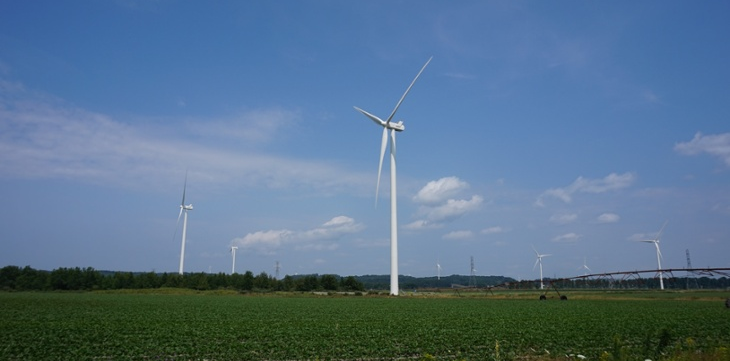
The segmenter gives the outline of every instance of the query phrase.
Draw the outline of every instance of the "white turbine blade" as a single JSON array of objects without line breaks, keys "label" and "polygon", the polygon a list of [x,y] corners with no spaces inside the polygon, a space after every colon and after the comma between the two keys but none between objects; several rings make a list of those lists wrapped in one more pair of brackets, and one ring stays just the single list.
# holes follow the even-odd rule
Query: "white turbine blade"
[{"label": "white turbine blade", "polygon": [[[184,185],[184,189],[182,197],[181,206],[183,206],[184,207],[186,191],[187,175],[187,169],[186,172]],[[182,214],[182,209],[181,212]],[[179,216],[178,219],[179,221]]]},{"label": "white turbine blade", "polygon": [[668,222],[668,219],[663,225],[660,230],[658,234],[657,235],[655,240],[658,242],[660,238],[662,233]]},{"label": "white turbine blade", "polygon": [[372,120],[377,124],[383,126],[387,125],[386,124],[383,120],[376,116],[372,114],[357,107],[354,107],[355,109],[363,114]]},{"label": "white turbine blade", "polygon": [[421,69],[407,89],[401,98],[388,118],[387,117],[386,123],[389,123],[392,119],[394,115],[403,101],[406,96],[409,92],[412,87],[423,71],[433,58],[431,56]]},{"label": "white turbine blade", "polygon": [[536,267],[540,261],[540,260],[539,256],[536,260],[536,261],[533,267],[533,269],[534,271]]},{"label": "white turbine blade", "polygon": [[182,205],[180,208],[180,212],[178,217],[177,220],[174,233],[173,236],[173,240],[175,240],[176,236],[177,229],[179,228],[179,222],[182,215],[183,209]]},{"label": "white turbine blade", "polygon": [[658,256],[659,256],[659,258],[663,259],[663,256],[660,250],[658,242],[655,243],[655,244]]},{"label": "white turbine blade", "polygon": [[395,156],[396,154],[396,133],[397,132],[393,131],[391,133],[391,147],[390,152],[392,156]]},{"label": "white turbine blade", "polygon": [[536,255],[539,257],[539,253],[538,252],[535,248],[534,245],[531,245],[532,248]]},{"label": "white turbine blade", "polygon": [[380,153],[377,182],[376,189],[375,205],[377,206],[377,202],[379,193],[379,187],[381,176],[384,157],[387,144],[387,131],[388,131],[386,127],[384,127],[383,130]]}]

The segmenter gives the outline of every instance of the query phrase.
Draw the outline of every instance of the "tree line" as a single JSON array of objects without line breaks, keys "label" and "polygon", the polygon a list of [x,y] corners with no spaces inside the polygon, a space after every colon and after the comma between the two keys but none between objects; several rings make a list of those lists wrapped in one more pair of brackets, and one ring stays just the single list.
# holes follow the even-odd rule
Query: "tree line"
[{"label": "tree line", "polygon": [[144,272],[140,273],[99,271],[92,268],[59,268],[52,271],[37,270],[30,267],[7,266],[0,269],[0,291],[57,291],[140,289],[171,288],[184,288],[198,290],[207,290],[230,289],[242,291],[298,291],[302,292],[321,291],[344,291],[348,292],[365,291],[364,285],[353,276],[343,277],[328,274],[318,275],[286,276],[280,280],[264,272],[254,275],[250,270],[242,274],[206,273],[186,273],[182,275],[175,273],[166,273]]}]

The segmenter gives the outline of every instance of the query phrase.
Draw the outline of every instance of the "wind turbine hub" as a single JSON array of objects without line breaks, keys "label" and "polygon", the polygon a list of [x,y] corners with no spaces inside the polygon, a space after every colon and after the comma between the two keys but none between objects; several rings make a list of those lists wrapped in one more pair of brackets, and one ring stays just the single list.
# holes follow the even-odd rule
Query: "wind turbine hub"
[{"label": "wind turbine hub", "polygon": [[396,123],[391,122],[387,124],[387,128],[390,129],[400,132],[405,130],[405,127],[402,121],[400,121]]}]

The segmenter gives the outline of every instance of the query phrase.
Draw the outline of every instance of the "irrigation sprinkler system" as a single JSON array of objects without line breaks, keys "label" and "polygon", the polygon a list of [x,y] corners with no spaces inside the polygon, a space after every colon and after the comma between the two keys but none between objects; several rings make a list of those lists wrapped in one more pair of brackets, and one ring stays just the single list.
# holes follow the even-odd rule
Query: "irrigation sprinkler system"
[{"label": "irrigation sprinkler system", "polygon": [[[684,277],[674,277],[674,272],[684,272],[688,274],[711,277],[730,277],[730,268],[681,268],[677,269],[667,269],[645,270],[589,274],[572,277],[552,279],[546,279],[544,283],[547,283],[539,297],[540,300],[547,300],[547,293],[551,290],[555,291],[558,296],[561,300],[567,300],[567,296],[560,293],[560,288],[567,284],[575,287],[576,282],[584,287],[592,285],[594,289],[605,288],[614,289],[625,288],[629,282],[632,289],[643,284],[646,285],[648,280],[652,280],[661,274],[664,275],[664,279],[684,279]],[[515,282],[508,282],[497,285],[484,287],[484,289],[493,295],[492,290],[499,289],[517,289],[532,288],[536,282],[535,279]],[[649,278],[641,275],[652,274],[656,276]]]}]

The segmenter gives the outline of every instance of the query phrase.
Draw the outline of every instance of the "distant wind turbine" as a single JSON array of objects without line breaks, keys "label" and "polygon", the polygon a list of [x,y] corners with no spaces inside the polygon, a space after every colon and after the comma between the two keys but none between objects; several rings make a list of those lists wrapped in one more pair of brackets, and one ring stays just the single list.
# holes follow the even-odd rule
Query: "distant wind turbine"
[{"label": "distant wind turbine", "polygon": [[436,265],[437,267],[437,280],[440,280],[440,277],[442,268],[438,260],[437,261]]},{"label": "distant wind turbine", "polygon": [[231,247],[232,259],[232,270],[231,274],[234,274],[235,272],[236,251],[238,248],[237,246],[233,246]]},{"label": "distant wind turbine", "polygon": [[399,291],[398,280],[398,257],[397,234],[397,211],[396,188],[396,133],[404,130],[405,128],[402,121],[395,122],[391,122],[397,110],[412,87],[423,71],[430,62],[432,58],[432,56],[421,69],[398,102],[388,118],[384,121],[380,118],[357,107],[355,109],[372,120],[378,125],[383,127],[378,174],[376,189],[376,196],[375,203],[377,207],[377,202],[381,172],[388,137],[388,130],[391,130],[390,143],[390,172],[391,188],[390,192],[391,204],[391,270],[390,295],[398,295]]},{"label": "distant wind turbine", "polygon": [[536,250],[533,245],[533,247],[532,247],[537,257],[536,261],[533,267],[533,271],[538,264],[539,264],[540,276],[540,289],[544,289],[543,278],[542,258],[545,257],[550,256],[550,254],[539,254],[537,250]]},{"label": "distant wind turbine", "polygon": [[193,204],[185,205],[186,186],[187,180],[187,171],[186,173],[182,201],[180,207],[180,212],[177,220],[177,224],[179,224],[180,218],[184,213],[182,236],[181,254],[180,258],[179,273],[181,275],[183,274],[184,264],[184,258],[186,239],[186,229],[187,225],[188,211],[193,209]]},{"label": "distant wind turbine", "polygon": [[661,228],[659,232],[655,238],[651,240],[643,240],[639,242],[653,243],[656,249],[657,262],[658,266],[658,272],[660,283],[660,289],[663,290],[664,288],[663,279],[663,275],[661,263],[662,255],[659,247],[660,239],[662,233],[668,222],[667,220]]},{"label": "distant wind turbine", "polygon": [[585,275],[589,274],[585,271],[592,272],[590,268],[589,268],[586,263],[586,259],[584,256],[584,261],[583,266],[578,268],[580,270],[584,270],[584,275]]}]

